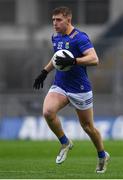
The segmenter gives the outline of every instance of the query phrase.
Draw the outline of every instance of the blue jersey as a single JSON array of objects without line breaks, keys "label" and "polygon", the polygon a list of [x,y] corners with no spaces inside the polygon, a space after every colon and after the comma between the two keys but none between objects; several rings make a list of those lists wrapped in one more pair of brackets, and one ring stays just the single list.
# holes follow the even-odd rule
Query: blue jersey
[{"label": "blue jersey", "polygon": [[[75,93],[79,93],[91,91],[91,85],[89,81],[87,73],[86,66],[79,65],[75,65],[68,71],[60,71],[56,70],[55,79],[53,84],[58,86],[65,90],[67,92]],[[77,29],[74,28],[72,32],[68,35],[63,35],[58,33],[55,37],[55,35],[52,36],[52,41],[54,49],[54,53],[55,52],[61,49],[66,49],[70,51],[74,56],[75,58],[80,57],[82,57],[84,51],[88,49],[93,47],[93,46],[86,33],[82,32]]]}]

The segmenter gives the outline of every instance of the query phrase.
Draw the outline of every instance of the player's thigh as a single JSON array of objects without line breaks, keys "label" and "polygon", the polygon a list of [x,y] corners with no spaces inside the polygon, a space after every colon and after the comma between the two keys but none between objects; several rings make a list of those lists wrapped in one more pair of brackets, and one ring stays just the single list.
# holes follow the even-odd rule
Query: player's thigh
[{"label": "player's thigh", "polygon": [[55,92],[49,92],[45,98],[43,106],[43,112],[49,111],[47,112],[55,113],[64,107],[69,103],[69,101],[67,97],[59,93]]},{"label": "player's thigh", "polygon": [[82,110],[76,109],[77,114],[79,118],[80,123],[83,127],[87,125],[92,126],[93,126],[94,122],[93,121],[93,107],[89,108],[85,110]]}]

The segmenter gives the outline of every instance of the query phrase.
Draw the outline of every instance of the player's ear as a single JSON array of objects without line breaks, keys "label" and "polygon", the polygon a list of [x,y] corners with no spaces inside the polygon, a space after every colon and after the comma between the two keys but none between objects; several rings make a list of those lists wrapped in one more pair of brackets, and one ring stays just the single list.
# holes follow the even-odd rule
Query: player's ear
[{"label": "player's ear", "polygon": [[71,18],[69,16],[68,19],[67,18],[69,25],[71,22]]},{"label": "player's ear", "polygon": [[72,18],[73,17],[69,16],[67,18],[68,23],[71,24],[71,20]]}]

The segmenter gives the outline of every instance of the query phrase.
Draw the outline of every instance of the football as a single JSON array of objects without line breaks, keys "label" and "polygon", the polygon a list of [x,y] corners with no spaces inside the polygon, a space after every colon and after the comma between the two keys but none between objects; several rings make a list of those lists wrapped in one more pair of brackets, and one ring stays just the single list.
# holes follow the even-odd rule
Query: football
[{"label": "football", "polygon": [[69,51],[65,49],[61,49],[63,50],[60,50],[56,52],[55,53],[53,56],[51,60],[52,60],[53,65],[57,70],[62,71],[69,71],[70,70],[72,66],[68,66],[63,69],[61,69],[61,65],[56,65],[55,59],[56,61],[56,56],[63,57],[65,57],[65,54],[64,56],[63,51],[67,53],[67,54],[73,58],[74,57],[72,53]]}]

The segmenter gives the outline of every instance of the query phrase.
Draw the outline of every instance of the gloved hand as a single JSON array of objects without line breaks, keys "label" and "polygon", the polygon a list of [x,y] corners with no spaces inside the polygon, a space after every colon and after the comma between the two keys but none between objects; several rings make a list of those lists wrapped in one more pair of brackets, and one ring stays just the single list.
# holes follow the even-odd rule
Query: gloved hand
[{"label": "gloved hand", "polygon": [[43,83],[47,76],[48,72],[44,69],[43,69],[40,74],[41,75],[37,75],[39,76],[35,79],[33,86],[34,89],[40,89],[40,87],[43,88]]},{"label": "gloved hand", "polygon": [[56,61],[55,59],[56,65],[60,65],[61,67],[61,69],[63,69],[68,66],[71,66],[76,64],[76,58],[73,58],[70,56],[64,51],[63,50],[63,55],[64,53],[65,57],[56,56]]}]

